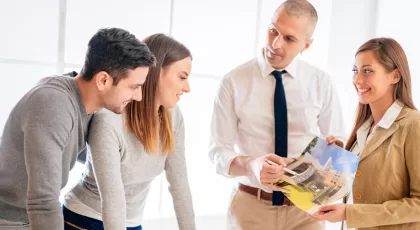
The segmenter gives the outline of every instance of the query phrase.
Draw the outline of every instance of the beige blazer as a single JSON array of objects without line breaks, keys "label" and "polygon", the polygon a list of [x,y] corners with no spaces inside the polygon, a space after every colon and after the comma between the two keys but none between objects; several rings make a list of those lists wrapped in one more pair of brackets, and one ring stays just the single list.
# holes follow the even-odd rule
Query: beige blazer
[{"label": "beige blazer", "polygon": [[369,229],[398,230],[420,229],[420,112],[404,107],[395,121],[388,129],[378,127],[373,137],[367,144],[360,154],[360,160],[353,184],[353,192],[354,204],[346,204],[347,228]]}]

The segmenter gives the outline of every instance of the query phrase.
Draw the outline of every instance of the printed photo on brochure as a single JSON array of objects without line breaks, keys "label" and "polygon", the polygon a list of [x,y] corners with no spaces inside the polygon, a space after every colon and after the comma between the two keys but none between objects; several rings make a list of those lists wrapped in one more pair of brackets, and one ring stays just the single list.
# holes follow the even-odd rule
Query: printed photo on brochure
[{"label": "printed photo on brochure", "polygon": [[307,146],[300,157],[299,157],[287,167],[285,174],[279,182],[274,184],[278,186],[284,191],[286,197],[299,208],[309,213],[313,214],[318,210],[320,206],[333,203],[345,197],[351,190],[354,174],[360,161],[358,156],[336,145],[328,145],[326,141],[316,136]]}]

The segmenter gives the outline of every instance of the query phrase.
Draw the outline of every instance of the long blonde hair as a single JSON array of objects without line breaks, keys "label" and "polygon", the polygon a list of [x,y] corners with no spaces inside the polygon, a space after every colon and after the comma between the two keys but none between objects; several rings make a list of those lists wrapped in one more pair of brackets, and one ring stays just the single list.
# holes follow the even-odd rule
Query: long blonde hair
[{"label": "long blonde hair", "polygon": [[[401,75],[400,81],[396,84],[394,94],[394,99],[402,102],[407,108],[416,109],[412,99],[412,94],[411,77],[408,63],[406,55],[403,49],[397,41],[391,38],[374,38],[364,43],[357,51],[355,57],[360,53],[367,51],[372,51],[377,59],[385,69],[389,73],[397,69]],[[344,149],[350,150],[355,142],[357,130],[362,126],[365,121],[369,119],[372,114],[369,104],[363,104],[359,102],[357,111],[356,120],[349,139]]]}]

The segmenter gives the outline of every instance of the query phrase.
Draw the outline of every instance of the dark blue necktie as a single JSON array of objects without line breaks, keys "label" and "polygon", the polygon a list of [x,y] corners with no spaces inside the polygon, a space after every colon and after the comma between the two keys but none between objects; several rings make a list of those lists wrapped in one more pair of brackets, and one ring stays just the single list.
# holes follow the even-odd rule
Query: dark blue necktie
[{"label": "dark blue necktie", "polygon": [[[276,84],[274,96],[274,112],[275,134],[275,152],[278,156],[283,157],[287,157],[287,150],[288,130],[287,123],[288,125],[287,113],[287,109],[286,98],[282,80],[282,74],[286,73],[286,71],[276,71],[276,70],[271,73],[276,79]],[[272,201],[273,205],[279,205],[277,206],[283,205],[284,201],[284,195],[282,192],[278,192],[274,191],[273,194]]]}]

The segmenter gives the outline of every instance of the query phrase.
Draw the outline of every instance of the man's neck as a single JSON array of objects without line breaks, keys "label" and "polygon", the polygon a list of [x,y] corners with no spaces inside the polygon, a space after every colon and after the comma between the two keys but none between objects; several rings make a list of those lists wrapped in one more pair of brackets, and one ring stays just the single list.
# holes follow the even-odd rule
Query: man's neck
[{"label": "man's neck", "polygon": [[81,75],[80,74],[75,77],[76,86],[77,85],[80,91],[82,99],[85,109],[88,114],[91,114],[99,110],[102,106],[98,105],[100,104],[98,98],[97,94],[95,90],[92,86],[92,83],[87,81],[83,79]]}]

